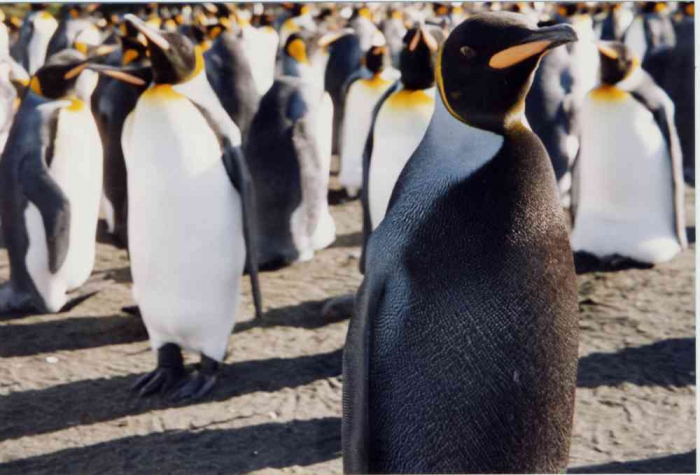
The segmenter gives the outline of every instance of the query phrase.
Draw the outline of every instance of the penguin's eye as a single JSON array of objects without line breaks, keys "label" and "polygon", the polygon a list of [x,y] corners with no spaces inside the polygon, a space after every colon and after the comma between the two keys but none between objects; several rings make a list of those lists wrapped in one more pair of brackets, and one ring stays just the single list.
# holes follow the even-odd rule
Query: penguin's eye
[{"label": "penguin's eye", "polygon": [[468,46],[464,46],[459,49],[459,50],[462,55],[468,60],[474,58],[476,55],[476,51],[472,48]]}]

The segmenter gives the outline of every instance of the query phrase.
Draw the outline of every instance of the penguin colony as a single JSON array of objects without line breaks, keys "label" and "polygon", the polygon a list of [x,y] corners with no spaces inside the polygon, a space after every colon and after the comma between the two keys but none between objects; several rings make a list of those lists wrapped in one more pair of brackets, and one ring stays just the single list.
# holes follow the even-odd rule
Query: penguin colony
[{"label": "penguin colony", "polygon": [[[344,356],[343,449],[346,472],[558,472],[566,469],[571,432],[577,362],[577,303],[573,251],[613,265],[624,260],[650,265],[670,260],[686,246],[683,206],[684,181],[694,184],[693,3],[584,4],[492,3],[463,4],[117,4],[33,5],[20,17],[3,12],[0,25],[0,148],[0,222],[11,265],[11,280],[0,287],[0,312],[59,312],[92,272],[99,210],[116,245],[129,248],[134,295],[158,364],[132,388],[142,397],[158,393],[176,401],[203,398],[216,384],[238,311],[241,278],[250,277],[257,317],[264,318],[257,272],[308,260],[335,241],[335,225],[329,211],[328,188],[332,155],[338,154],[344,199],[361,199],[363,212],[362,284],[356,296]],[[201,361],[191,372],[183,365],[183,350],[199,353]]]}]

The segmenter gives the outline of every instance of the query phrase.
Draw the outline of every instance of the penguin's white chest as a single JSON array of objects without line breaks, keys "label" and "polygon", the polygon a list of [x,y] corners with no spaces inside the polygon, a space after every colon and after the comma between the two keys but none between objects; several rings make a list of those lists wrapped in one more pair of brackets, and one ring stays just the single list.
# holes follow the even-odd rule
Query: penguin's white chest
[{"label": "penguin's white chest", "polygon": [[583,250],[601,257],[617,254],[643,262],[656,263],[670,259],[681,249],[673,230],[674,216],[672,166],[667,144],[651,113],[630,95],[618,90],[596,89],[586,99],[582,112],[582,147],[579,162],[580,184],[579,206],[572,238],[573,250]]},{"label": "penguin's white chest", "polygon": [[363,154],[371,123],[373,110],[377,102],[392,83],[389,79],[384,79],[381,75],[370,79],[358,80],[351,86],[346,98],[345,116],[343,130],[341,155],[341,168],[339,180],[344,187],[356,190],[362,187],[362,168]]},{"label": "penguin's white chest", "polygon": [[263,27],[259,29],[252,27],[248,27],[243,29],[244,41],[244,49],[247,58],[251,66],[251,70],[256,87],[260,95],[264,95],[274,82],[276,59],[276,54],[278,49],[279,39],[278,34],[270,27]]},{"label": "penguin's white chest", "polygon": [[435,87],[430,89],[413,91],[401,90],[393,94],[386,100],[378,114],[373,133],[373,149],[370,163],[369,182],[369,204],[373,228],[374,230],[384,218],[394,186],[405,165],[423,138],[430,122],[435,106]]},{"label": "penguin's white chest", "polygon": [[38,208],[30,202],[25,212],[30,245],[26,258],[26,264],[34,283],[50,310],[57,311],[65,304],[65,292],[82,285],[90,275],[94,263],[96,234],[102,185],[102,172],[103,162],[101,141],[93,117],[87,104],[74,99],[70,105],[59,112],[53,155],[49,168],[49,173],[65,195],[70,205],[70,225],[68,253],[63,264],[56,274],[51,274],[48,269],[48,252],[46,245],[44,225]]},{"label": "penguin's white chest", "polygon": [[42,13],[34,22],[34,31],[29,42],[27,56],[28,54],[28,73],[32,75],[44,64],[48,45],[51,38],[58,26],[57,22],[54,18],[47,14]]},{"label": "penguin's white chest", "polygon": [[217,138],[198,109],[185,97],[168,86],[155,86],[145,92],[125,125],[122,139],[128,174],[129,198],[129,240],[135,299],[141,308],[154,349],[170,341],[187,349],[200,351],[220,361],[225,354],[239,299],[239,284],[245,261],[241,200],[229,179],[222,161],[222,152]]}]

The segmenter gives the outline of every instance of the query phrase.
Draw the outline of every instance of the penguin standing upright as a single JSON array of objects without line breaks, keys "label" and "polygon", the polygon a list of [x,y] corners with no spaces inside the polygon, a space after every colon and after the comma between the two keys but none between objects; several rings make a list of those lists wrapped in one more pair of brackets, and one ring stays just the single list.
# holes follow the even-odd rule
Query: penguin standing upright
[{"label": "penguin standing upright", "polygon": [[17,41],[11,50],[13,58],[32,76],[44,63],[47,57],[47,47],[54,33],[58,27],[58,22],[45,8],[45,4],[32,4],[30,12],[26,16],[20,30],[19,37]]},{"label": "penguin standing upright", "polygon": [[[239,303],[241,275],[246,267],[250,274],[256,311],[260,312],[251,187],[248,171],[240,149],[240,132],[223,108],[207,80],[202,52],[186,37],[175,32],[159,32],[129,13],[125,18],[147,37],[154,82],[141,96],[124,124],[122,143],[128,174],[129,203],[128,232],[134,296],[148,331],[152,349],[158,353],[158,367],[139,380],[134,388],[141,396],[171,390],[177,383],[182,383],[172,396],[177,399],[201,397],[214,387],[220,366],[226,354]],[[197,373],[185,375],[181,349],[200,352],[201,362]]]},{"label": "penguin standing upright", "polygon": [[[121,247],[128,247],[127,217],[128,213],[128,197],[126,168],[121,139],[125,120],[136,105],[138,99],[152,79],[152,74],[145,45],[138,40],[138,31],[130,23],[125,22],[124,35],[120,36],[121,52],[121,67],[129,68],[140,81],[128,82],[104,76],[100,79],[100,90],[93,93],[94,105],[93,109],[102,140],[104,153],[103,207],[108,233],[113,236],[116,244]],[[110,68],[102,67],[103,72]],[[93,66],[96,70],[99,66]]]},{"label": "penguin standing upright", "polygon": [[255,27],[245,20],[239,20],[243,41],[243,47],[249,62],[251,65],[251,70],[258,94],[262,96],[272,85],[275,76],[276,58],[280,40],[278,34],[271,25],[271,19],[269,15],[262,15],[259,26]]},{"label": "penguin standing upright", "polygon": [[204,54],[206,73],[208,79],[224,108],[239,129],[244,143],[247,139],[249,128],[259,104],[260,98],[251,68],[246,55],[244,41],[240,35],[229,30],[229,23],[217,26],[219,32],[214,35],[212,45]]},{"label": "penguin standing upright", "polygon": [[583,251],[603,259],[628,258],[639,262],[653,264],[670,260],[687,245],[684,220],[684,199],[681,150],[674,122],[674,109],[672,101],[639,65],[639,58],[623,43],[599,43],[602,85],[588,95],[581,112],[582,148],[578,166],[577,210],[571,239],[574,251]]},{"label": "penguin standing upright", "polygon": [[74,95],[78,77],[88,64],[84,56],[75,50],[66,50],[55,55],[34,75],[16,116],[0,164],[0,211],[5,241],[10,255],[11,281],[0,289],[0,312],[19,311],[58,312],[67,301],[66,292],[81,286],[91,274],[95,256],[95,237],[102,184],[102,145],[90,108]]},{"label": "penguin standing upright", "polygon": [[[395,184],[404,166],[422,139],[432,116],[435,104],[435,77],[434,72],[436,53],[443,38],[441,29],[420,26],[409,29],[404,39],[404,49],[401,55],[401,80],[390,88],[378,102],[373,112],[369,135],[363,155],[363,176],[362,193],[363,215],[363,245],[367,240],[370,234],[382,221]],[[360,266],[362,271],[364,263],[364,245]]]},{"label": "penguin standing upright", "polygon": [[342,146],[340,154],[341,165],[339,179],[340,184],[344,187],[350,197],[355,197],[362,186],[362,167],[363,153],[371,122],[373,109],[386,90],[392,85],[395,79],[392,74],[394,70],[387,63],[389,59],[387,46],[374,46],[364,56],[364,68],[367,72],[366,77],[357,79],[345,86],[344,112]]},{"label": "penguin standing upright", "polygon": [[624,34],[623,42],[629,47],[642,62],[646,59],[647,53],[657,47],[663,46],[672,47],[676,45],[676,37],[671,19],[668,14],[668,6],[663,2],[653,2],[640,2],[638,13]]},{"label": "penguin standing upright", "polygon": [[566,227],[549,158],[539,139],[526,127],[523,114],[524,99],[541,54],[576,37],[568,24],[538,29],[535,22],[515,13],[478,13],[459,25],[440,48],[436,73],[439,95],[428,131],[399,178],[386,217],[369,239],[364,280],[358,294],[356,312],[350,324],[344,355],[343,394],[343,457],[345,473],[561,473],[567,466],[576,386],[578,329],[576,280]]},{"label": "penguin standing upright", "polygon": [[47,57],[49,58],[54,54],[67,48],[73,47],[84,54],[88,54],[88,48],[98,46],[102,41],[102,35],[101,33],[89,15],[93,12],[93,7],[89,5],[84,7],[77,5],[63,5],[61,19],[56,30],[49,41],[47,48]]},{"label": "penguin standing upright", "polygon": [[328,208],[328,190],[330,159],[330,100],[309,76],[313,71],[308,59],[315,41],[312,35],[295,33],[289,36],[282,58],[283,75],[277,78],[270,89],[263,97],[251,127],[245,155],[255,186],[258,217],[258,237],[261,266],[270,267],[311,259],[315,251],[327,247],[335,240],[335,224]]},{"label": "penguin standing upright", "polygon": [[406,33],[407,29],[404,23],[402,9],[389,9],[389,17],[385,19],[382,25],[382,31],[385,37],[391,55],[392,65],[396,68],[400,68],[399,60],[401,52],[403,48],[403,39]]}]

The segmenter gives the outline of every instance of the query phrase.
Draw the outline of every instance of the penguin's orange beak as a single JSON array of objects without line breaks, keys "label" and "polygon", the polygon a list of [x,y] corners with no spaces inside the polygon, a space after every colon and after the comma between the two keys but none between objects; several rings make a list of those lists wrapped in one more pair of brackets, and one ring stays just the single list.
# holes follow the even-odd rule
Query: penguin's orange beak
[{"label": "penguin's orange beak", "polygon": [[88,63],[82,66],[84,70],[86,68],[95,71],[100,74],[131,84],[139,86],[145,86],[146,82],[142,79],[127,72],[123,69],[111,66],[100,64],[90,64]]},{"label": "penguin's orange beak", "polygon": [[555,47],[579,40],[573,28],[568,25],[556,25],[554,26],[541,28],[534,31],[518,44],[507,48],[493,55],[489,61],[489,66],[495,69],[504,69],[515,65],[531,57],[542,54]]},{"label": "penguin's orange beak", "polygon": [[136,16],[132,14],[127,14],[124,18],[128,21],[151,42],[163,51],[167,51],[170,47],[170,45],[166,38],[161,35],[158,31],[148,25]]}]

